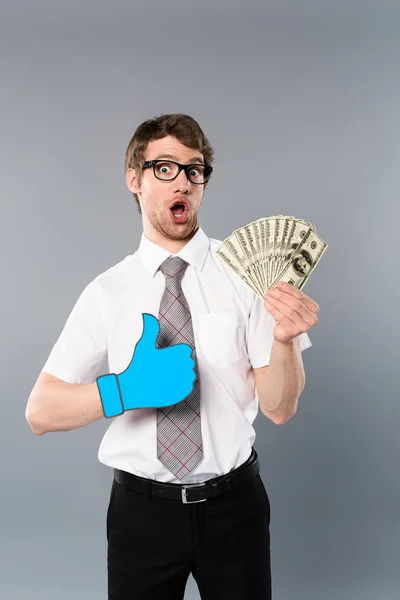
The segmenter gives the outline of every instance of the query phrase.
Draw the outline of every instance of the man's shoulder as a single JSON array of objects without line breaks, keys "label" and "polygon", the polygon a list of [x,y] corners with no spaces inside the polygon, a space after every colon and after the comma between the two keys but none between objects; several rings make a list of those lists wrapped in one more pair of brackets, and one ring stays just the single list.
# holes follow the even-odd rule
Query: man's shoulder
[{"label": "man's shoulder", "polygon": [[215,261],[216,261],[218,265],[220,263],[225,266],[228,266],[226,262],[217,254],[217,250],[223,245],[223,241],[224,240],[215,238],[209,237],[209,249],[210,253]]},{"label": "man's shoulder", "polygon": [[133,281],[132,275],[133,277],[139,266],[137,252],[126,256],[118,262],[112,265],[96,275],[88,285],[88,286],[96,288],[101,288],[105,291],[109,291],[113,289],[117,289],[121,286],[126,286],[127,281]]},{"label": "man's shoulder", "polygon": [[234,288],[241,297],[248,310],[250,310],[254,302],[258,297],[254,292],[242,279],[239,274],[238,275],[216,251],[223,245],[223,240],[210,237],[210,252],[213,263],[220,273],[222,277],[224,277],[231,288],[232,291]]}]

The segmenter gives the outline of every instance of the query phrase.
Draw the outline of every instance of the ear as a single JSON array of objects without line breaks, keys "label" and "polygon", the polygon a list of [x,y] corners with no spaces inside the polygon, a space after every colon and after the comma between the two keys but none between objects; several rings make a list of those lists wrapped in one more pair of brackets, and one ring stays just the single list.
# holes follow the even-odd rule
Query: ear
[{"label": "ear", "polygon": [[126,173],[126,181],[128,189],[133,193],[137,194],[139,192],[140,194],[140,187],[138,183],[136,172],[133,168],[129,168]]}]

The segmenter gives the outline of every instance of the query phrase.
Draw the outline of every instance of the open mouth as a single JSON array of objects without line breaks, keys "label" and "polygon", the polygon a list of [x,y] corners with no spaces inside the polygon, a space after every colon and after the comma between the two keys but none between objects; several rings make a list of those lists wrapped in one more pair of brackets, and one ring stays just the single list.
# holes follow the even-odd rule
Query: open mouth
[{"label": "open mouth", "polygon": [[180,203],[178,200],[170,209],[170,213],[175,223],[183,222],[186,220],[188,213],[188,207],[186,204]]}]

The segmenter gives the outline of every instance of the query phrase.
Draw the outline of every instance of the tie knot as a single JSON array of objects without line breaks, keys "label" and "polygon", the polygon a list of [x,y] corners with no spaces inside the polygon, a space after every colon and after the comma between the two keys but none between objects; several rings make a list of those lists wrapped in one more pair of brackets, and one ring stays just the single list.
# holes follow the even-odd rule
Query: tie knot
[{"label": "tie knot", "polygon": [[177,256],[170,256],[161,264],[159,268],[164,275],[166,279],[174,278],[180,281],[183,275],[188,264],[185,260]]}]

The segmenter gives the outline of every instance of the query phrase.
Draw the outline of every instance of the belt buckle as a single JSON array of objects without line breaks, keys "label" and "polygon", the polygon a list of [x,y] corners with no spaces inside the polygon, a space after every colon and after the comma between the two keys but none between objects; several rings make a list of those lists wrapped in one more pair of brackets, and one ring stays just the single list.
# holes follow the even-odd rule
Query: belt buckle
[{"label": "belt buckle", "polygon": [[187,500],[187,493],[186,488],[196,486],[204,486],[206,482],[200,482],[202,483],[183,484],[182,487],[181,491],[182,495],[182,502],[186,504],[189,503],[194,503],[203,502],[207,500],[207,498],[202,499],[198,500],[193,500],[191,501]]}]

